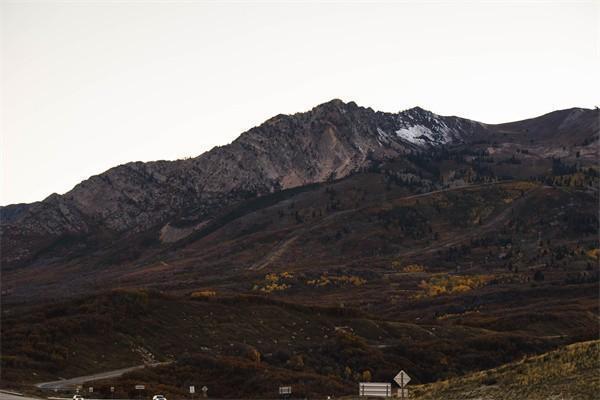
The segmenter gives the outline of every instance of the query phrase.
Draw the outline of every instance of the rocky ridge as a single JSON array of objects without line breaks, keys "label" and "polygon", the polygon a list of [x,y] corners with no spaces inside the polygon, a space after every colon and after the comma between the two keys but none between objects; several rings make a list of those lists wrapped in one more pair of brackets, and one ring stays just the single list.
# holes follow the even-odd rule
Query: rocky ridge
[{"label": "rocky ridge", "polygon": [[[41,202],[3,207],[1,211],[2,221],[3,263],[10,263],[33,258],[36,251],[51,245],[61,237],[86,235],[99,230],[137,233],[159,225],[164,225],[185,210],[193,210],[194,214],[207,217],[216,209],[239,200],[293,187],[344,177],[368,165],[374,160],[393,158],[427,145],[437,145],[460,139],[481,128],[481,124],[453,117],[440,117],[417,107],[397,114],[378,112],[339,100],[332,100],[304,113],[277,116],[246,132],[229,145],[217,147],[195,158],[175,161],[134,162],[118,166],[84,181],[64,195],[53,194]],[[416,128],[423,131],[422,137],[412,138],[402,134],[387,134]]]},{"label": "rocky ridge", "polygon": [[[134,162],[118,166],[85,180],[63,195],[54,194],[39,203],[12,205],[0,208],[2,251],[1,259],[3,267],[31,262],[40,254],[57,245],[93,236],[95,242],[109,240],[154,229],[168,231],[176,220],[192,219],[192,225],[199,226],[219,209],[243,200],[282,190],[344,177],[382,161],[396,159],[409,153],[424,152],[445,146],[466,144],[489,137],[499,130],[531,132],[547,131],[548,118],[556,129],[570,132],[583,121],[598,121],[589,115],[594,111],[578,109],[552,113],[540,118],[517,123],[493,126],[457,117],[443,117],[417,107],[397,113],[379,112],[336,99],[318,106],[307,112],[290,115],[278,115],[242,134],[229,145],[217,147],[194,158],[174,161]],[[176,232],[166,236],[175,241],[194,231],[188,227],[186,233]],[[585,134],[598,129],[587,125],[580,129]]]}]

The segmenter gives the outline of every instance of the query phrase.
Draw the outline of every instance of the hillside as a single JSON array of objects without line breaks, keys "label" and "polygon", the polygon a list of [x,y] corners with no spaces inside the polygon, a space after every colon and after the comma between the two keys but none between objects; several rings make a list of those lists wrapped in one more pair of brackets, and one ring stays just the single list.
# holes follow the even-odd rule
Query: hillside
[{"label": "hillside", "polygon": [[116,384],[119,395],[128,396],[132,381],[145,381],[149,388],[177,398],[188,383],[210,383],[212,396],[272,397],[275,384],[294,384],[296,395],[317,396],[352,394],[361,379],[390,380],[400,367],[408,372],[416,385],[452,379],[598,337],[599,228],[598,110],[573,109],[558,111],[528,120],[496,125],[440,116],[416,107],[393,115],[334,100],[305,113],[277,116],[241,135],[235,142],[188,160],[127,164],[88,179],[63,196],[56,195],[34,204],[1,208],[2,328],[0,386],[23,388],[36,383],[132,366],[149,361],[172,361],[169,365],[137,371],[121,378],[95,384],[100,392]]},{"label": "hillside", "polygon": [[[456,117],[442,117],[417,107],[397,113],[378,112],[338,100],[332,100],[304,113],[277,116],[246,132],[229,145],[215,148],[197,157],[185,160],[130,163],[113,168],[81,183],[64,195],[53,195],[41,202],[0,207],[2,265],[5,270],[21,266],[45,264],[67,253],[70,257],[93,252],[122,240],[163,232],[165,241],[176,241],[201,228],[225,207],[281,190],[339,179],[392,160],[403,159],[409,154],[437,155],[448,159],[437,172],[425,165],[413,165],[406,171],[404,179],[427,174],[427,187],[440,188],[446,185],[459,185],[476,176],[502,178],[527,178],[548,173],[553,167],[552,157],[569,162],[553,168],[593,165],[596,156],[594,144],[598,138],[598,110],[573,109],[555,112],[532,120],[500,125],[489,125]],[[186,221],[186,230],[172,230],[180,221]]]},{"label": "hillside", "polygon": [[498,399],[509,400],[541,400],[545,399],[584,400],[591,400],[596,399],[600,390],[600,376],[598,372],[600,365],[600,340],[578,343],[538,356],[525,358],[524,360],[497,368],[472,374],[462,377],[414,388],[415,399],[422,400],[432,399],[463,400],[477,399],[482,400],[494,400]]},{"label": "hillside", "polygon": [[[54,262],[3,272],[3,288],[10,291],[5,300],[32,301],[41,297],[58,299],[119,287],[145,287],[182,294],[195,290],[215,290],[220,293],[251,293],[282,297],[301,302],[367,307],[383,312],[395,313],[392,303],[404,304],[421,290],[418,285],[432,275],[448,273],[494,279],[505,285],[527,286],[539,269],[547,282],[590,281],[597,278],[595,260],[586,253],[596,247],[596,196],[583,188],[563,186],[551,187],[538,182],[521,181],[478,184],[417,194],[421,186],[406,184],[394,177],[392,170],[356,174],[344,180],[278,193],[226,210],[201,229],[178,242],[161,244],[159,235],[114,243],[110,248],[78,257],[63,257]],[[271,284],[286,272],[294,276],[282,278],[279,286]],[[403,272],[406,266],[421,266],[411,274]],[[351,277],[361,278],[352,285]]]},{"label": "hillside", "polygon": [[[181,297],[141,290],[116,291],[47,306],[21,307],[3,312],[2,387],[21,387],[28,384],[126,367],[152,361],[174,361],[171,365],[132,372],[121,378],[93,384],[99,393],[115,385],[126,397],[133,381],[146,382],[150,391],[159,389],[172,397],[184,396],[185,382],[195,381],[210,385],[214,396],[272,397],[273,387],[294,382],[297,395],[352,394],[359,380],[368,373],[373,380],[389,380],[399,366],[409,371],[415,383],[430,382],[496,366],[514,359],[558,347],[575,340],[592,339],[597,321],[592,312],[595,308],[595,285],[561,288],[555,294],[563,304],[561,312],[553,305],[532,304],[530,320],[540,331],[520,321],[511,326],[502,316],[485,313],[465,313],[460,316],[441,315],[427,322],[404,316],[392,319],[349,308],[308,306],[255,296],[222,296],[197,292]],[[575,322],[558,327],[551,316],[554,311],[557,318],[570,318]],[[504,308],[505,313],[524,315],[512,307]],[[428,301],[415,301],[413,307],[422,308]],[[544,313],[546,318],[536,320],[533,313]],[[456,301],[467,299],[458,294],[451,297]],[[533,292],[524,300],[531,303]]]}]

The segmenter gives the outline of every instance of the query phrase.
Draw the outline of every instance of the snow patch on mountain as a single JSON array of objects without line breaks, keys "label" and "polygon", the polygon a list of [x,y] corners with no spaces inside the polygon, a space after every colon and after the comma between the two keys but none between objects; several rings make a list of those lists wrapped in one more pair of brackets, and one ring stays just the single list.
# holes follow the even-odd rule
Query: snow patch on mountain
[{"label": "snow patch on mountain", "polygon": [[419,144],[432,144],[439,145],[448,143],[452,140],[450,131],[446,125],[442,122],[440,125],[432,127],[433,129],[423,125],[418,124],[401,128],[395,132],[397,136],[412,143]]},{"label": "snow patch on mountain", "polygon": [[432,132],[427,127],[420,125],[416,125],[400,129],[396,131],[396,135],[401,138],[413,143],[417,143],[418,144],[424,141],[429,141],[429,137]]},{"label": "snow patch on mountain", "polygon": [[399,128],[395,132],[397,137],[412,143],[419,145],[442,145],[453,141],[453,135],[450,129],[442,118],[430,112],[418,108],[414,108],[400,113],[398,122]]}]

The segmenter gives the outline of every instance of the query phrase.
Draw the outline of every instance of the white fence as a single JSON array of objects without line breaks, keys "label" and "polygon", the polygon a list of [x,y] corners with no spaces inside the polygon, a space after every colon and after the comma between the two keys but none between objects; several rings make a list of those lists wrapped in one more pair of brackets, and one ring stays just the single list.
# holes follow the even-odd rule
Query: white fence
[{"label": "white fence", "polygon": [[359,383],[359,396],[380,397],[391,397],[392,393],[391,384],[389,383],[384,383],[370,382],[368,383]]}]

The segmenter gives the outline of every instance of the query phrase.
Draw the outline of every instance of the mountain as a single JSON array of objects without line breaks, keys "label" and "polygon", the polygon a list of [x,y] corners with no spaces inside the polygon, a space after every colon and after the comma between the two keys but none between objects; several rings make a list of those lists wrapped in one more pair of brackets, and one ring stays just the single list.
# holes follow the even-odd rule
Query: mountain
[{"label": "mountain", "polygon": [[[53,195],[41,202],[2,207],[2,341],[0,386],[31,392],[31,384],[129,367],[153,360],[170,363],[93,384],[106,398],[112,385],[121,398],[135,396],[133,385],[144,381],[150,390],[173,399],[185,398],[188,384],[207,384],[215,397],[274,398],[277,386],[291,384],[297,397],[353,394],[359,380],[390,381],[401,367],[419,384],[455,379],[575,343],[598,339],[599,223],[599,110],[563,109],[532,119],[496,125],[440,116],[416,107],[393,115],[335,100],[301,114],[277,116],[241,135],[237,140],[192,159],[126,164],[86,180],[64,195]],[[424,397],[440,389],[440,385],[423,387]],[[572,389],[595,383],[587,375]]]},{"label": "mountain", "polygon": [[[7,206],[0,209],[2,241],[2,264],[4,268],[31,263],[45,257],[51,257],[56,247],[68,242],[71,247],[85,252],[92,250],[81,239],[86,238],[98,245],[151,230],[162,229],[167,241],[180,239],[204,224],[218,211],[229,205],[282,190],[344,177],[383,161],[400,158],[404,155],[448,146],[467,145],[483,141],[501,143],[501,150],[494,149],[493,153],[503,152],[505,146],[518,146],[535,149],[531,157],[570,157],[578,151],[589,158],[595,156],[593,147],[598,130],[597,111],[578,109],[557,112],[532,120],[494,126],[455,117],[441,117],[418,107],[395,114],[378,112],[338,100],[332,100],[307,112],[291,115],[279,115],[244,133],[231,144],[216,148],[195,158],[185,160],[130,163],[113,168],[81,183],[64,195],[52,195],[40,202]],[[193,220],[194,225],[183,230],[173,229],[174,220]]]},{"label": "mountain", "polygon": [[[215,148],[193,159],[169,162],[131,163],[120,166],[86,180],[64,195],[53,195],[41,202],[28,205],[2,207],[3,264],[28,261],[62,238],[92,234],[103,230],[116,234],[127,232],[135,233],[168,223],[169,219],[185,213],[192,213],[201,220],[225,205],[250,197],[258,196],[284,189],[346,176],[368,165],[372,160],[398,156],[420,145],[447,141],[471,134],[479,125],[453,118],[439,118],[420,109],[414,109],[397,115],[373,112],[350,103],[333,100],[304,113],[291,116],[279,115],[243,134],[230,145]],[[408,131],[421,128],[424,139],[393,133]],[[454,128],[451,133],[446,123]]]}]

